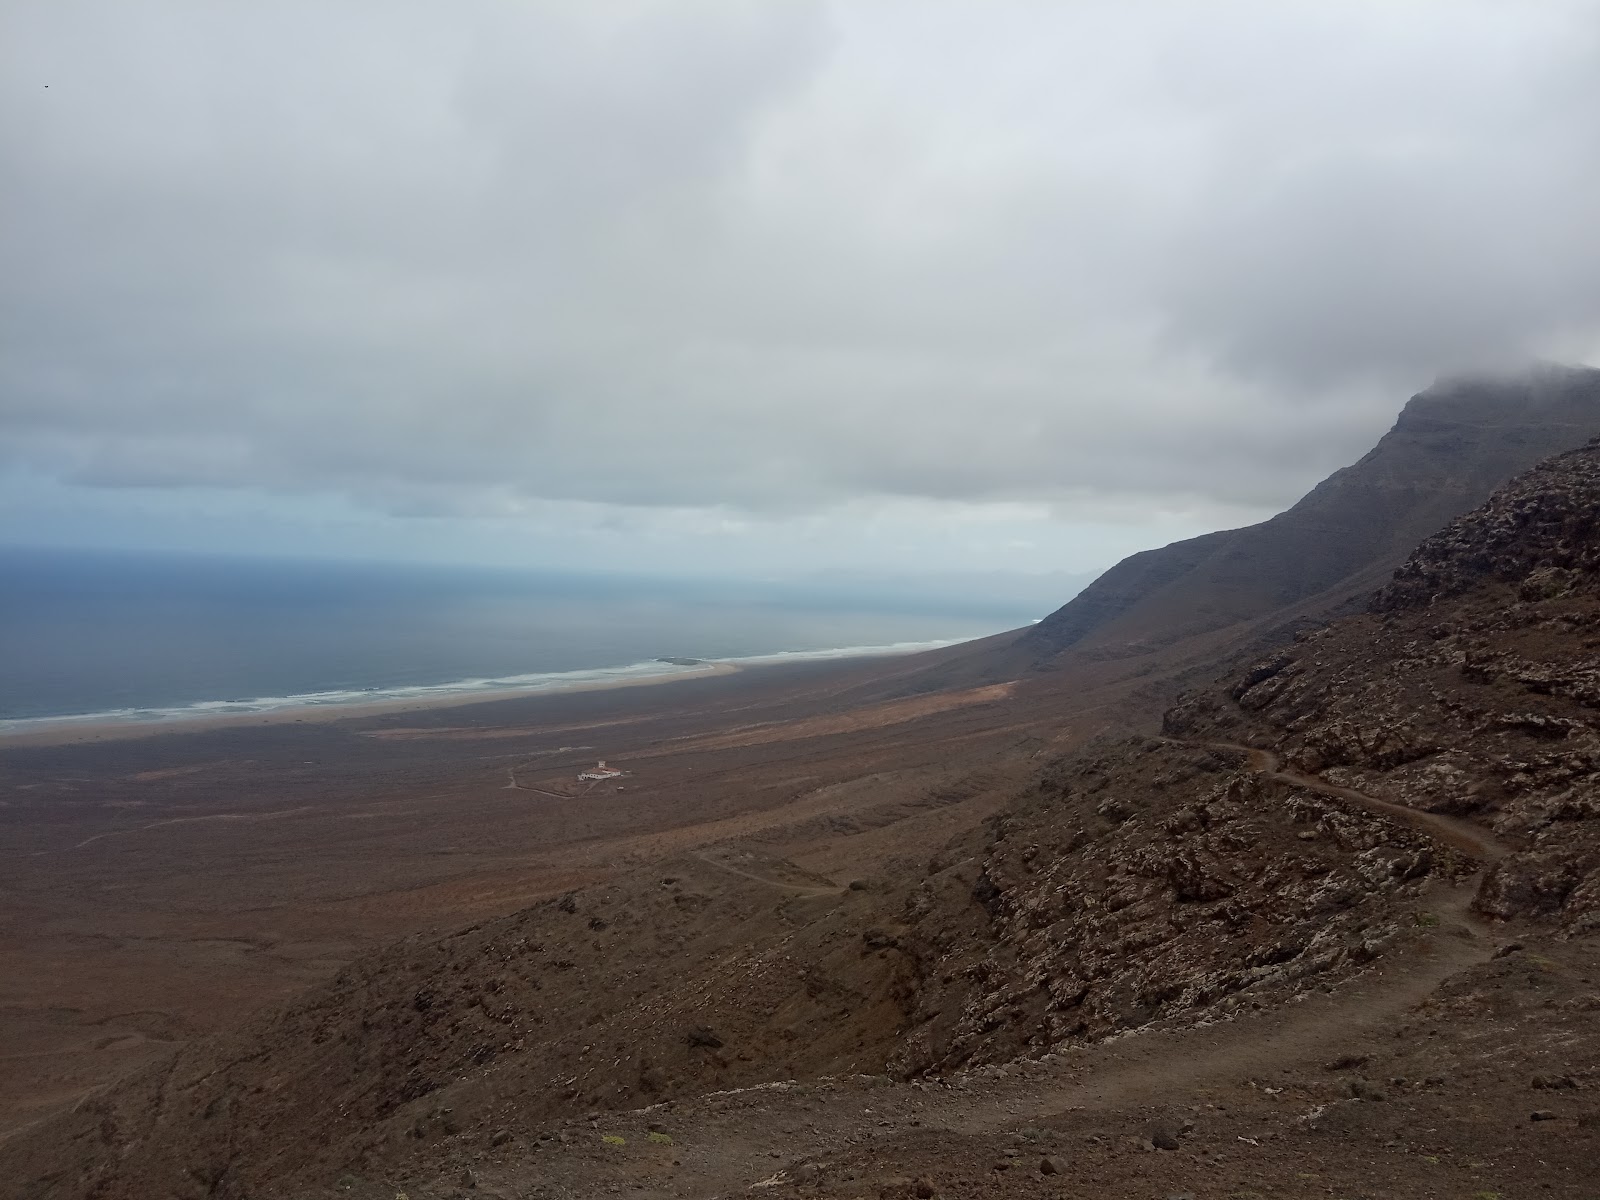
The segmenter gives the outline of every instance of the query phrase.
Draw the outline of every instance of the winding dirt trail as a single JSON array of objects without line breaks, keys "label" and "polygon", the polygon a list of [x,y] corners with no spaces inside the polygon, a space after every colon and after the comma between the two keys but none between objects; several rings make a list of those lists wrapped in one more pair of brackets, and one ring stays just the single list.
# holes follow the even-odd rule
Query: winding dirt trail
[{"label": "winding dirt trail", "polygon": [[[571,1153],[479,1171],[487,1187],[505,1187],[508,1195],[534,1177],[560,1194],[591,1195],[616,1186],[642,1198],[792,1195],[800,1163],[834,1163],[864,1170],[895,1162],[911,1170],[962,1139],[980,1140],[1030,1126],[1114,1131],[1137,1137],[1152,1110],[1168,1112],[1202,1103],[1223,1089],[1279,1077],[1286,1070],[1320,1071],[1320,1064],[1384,1034],[1447,978],[1490,957],[1491,946],[1460,919],[1473,890],[1461,885],[1437,898],[1440,925],[1424,933],[1410,954],[1396,955],[1330,993],[1311,992],[1303,1000],[1195,1027],[1151,1027],[1127,1036],[990,1071],[953,1076],[947,1082],[885,1086],[865,1076],[813,1083],[768,1085],[680,1102],[667,1115],[655,1109],[607,1115],[599,1131],[625,1139],[627,1151]],[[665,1117],[678,1167],[667,1172],[652,1160],[648,1131]]]},{"label": "winding dirt trail", "polygon": [[1279,756],[1274,751],[1235,743],[1187,741],[1180,739],[1166,739],[1176,744],[1231,751],[1246,754],[1250,770],[1268,779],[1348,801],[1372,811],[1400,819],[1419,831],[1471,856],[1492,863],[1505,857],[1511,850],[1478,825],[1460,818],[1414,809],[1306,774],[1284,769]]},{"label": "winding dirt trail", "polygon": [[775,889],[800,895],[815,896],[840,895],[847,889],[838,886],[816,887],[786,882],[750,872],[737,867],[703,852],[696,852],[691,856],[696,860],[721,871],[750,880]]},{"label": "winding dirt trail", "polygon": [[[895,1161],[913,1167],[959,1139],[979,1139],[1032,1125],[1138,1132],[1149,1113],[1195,1106],[1218,1092],[1289,1072],[1322,1070],[1320,1063],[1385,1035],[1447,979],[1492,957],[1486,926],[1469,911],[1482,872],[1452,886],[1436,879],[1427,895],[1438,924],[1333,990],[1305,992],[1293,1002],[1201,1023],[1150,1026],[1122,1037],[935,1083],[888,1085],[863,1077],[803,1084],[772,1084],[678,1103],[670,1119],[678,1165],[671,1172],[660,1172],[645,1151],[596,1156],[584,1153],[483,1172],[487,1180],[514,1186],[526,1182],[530,1170],[549,1183],[594,1191],[609,1184],[643,1198],[783,1195],[803,1163],[846,1163],[862,1169]],[[1432,837],[1487,862],[1508,853],[1490,835],[1465,821],[1415,810],[1284,768],[1273,752],[1229,743],[1185,743],[1244,753],[1250,769],[1275,781],[1320,792],[1405,821]],[[644,1144],[658,1109],[608,1116],[604,1131]],[[708,865],[784,890],[831,894],[781,883],[699,854]]]}]

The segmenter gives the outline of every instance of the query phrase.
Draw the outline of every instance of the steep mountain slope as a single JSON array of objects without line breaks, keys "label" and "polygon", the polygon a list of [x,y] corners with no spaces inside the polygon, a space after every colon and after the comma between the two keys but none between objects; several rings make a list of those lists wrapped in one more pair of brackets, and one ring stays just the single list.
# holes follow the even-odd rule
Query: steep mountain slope
[{"label": "steep mountain slope", "polygon": [[1166,739],[1105,744],[1062,759],[968,850],[980,868],[972,892],[987,914],[926,928],[951,970],[932,954],[896,1062],[910,1069],[992,1061],[1189,1012],[1215,1012],[1350,970],[1408,930],[1408,907],[1450,880],[1470,881],[1470,904],[1481,920],[1529,922],[1542,936],[1579,937],[1600,931],[1600,439],[1541,464],[1423,543],[1361,613],[1312,631],[1223,685],[1186,697],[1165,715]]},{"label": "steep mountain slope", "polygon": [[[200,1043],[0,1149],[0,1194],[34,1197],[301,1196],[454,1196],[460,1171],[599,1136],[573,1118],[798,1077],[870,1072],[909,1081],[987,1079],[983,1069],[1157,1027],[1182,1057],[1186,1028],[1283,1009],[1290,998],[1327,996],[1340,1021],[1398,1021],[1420,1000],[1450,1006],[1482,1036],[1532,1055],[1548,1028],[1504,1023],[1484,991],[1496,942],[1586,939],[1600,920],[1600,698],[1594,666],[1600,633],[1600,442],[1550,460],[1426,542],[1362,613],[1310,634],[1238,677],[1187,698],[1167,715],[1165,738],[1125,738],[1046,762],[1001,813],[893,876],[852,887],[723,849],[643,868],[631,876],[437,940],[408,943],[360,962],[303,1000],[228,1037]],[[1600,1062],[1576,1015],[1559,1028],[1569,1063]],[[801,1136],[792,1111],[766,1130],[774,1143]],[[1067,1105],[1074,1091],[1041,1075],[1040,1090]]]},{"label": "steep mountain slope", "polygon": [[1549,367],[1515,380],[1443,383],[1411,399],[1388,434],[1360,461],[1331,475],[1289,510],[1259,525],[1209,535],[1128,558],[1022,638],[1019,644],[1046,661],[1058,651],[1091,639],[1106,648],[1117,643],[1159,644],[1256,617],[1318,594],[1376,566],[1391,568],[1423,539],[1457,515],[1480,504],[1497,486],[1543,459],[1600,432],[1600,371]]},{"label": "steep mountain slope", "polygon": [[1114,566],[1059,610],[1015,637],[945,657],[927,669],[924,686],[947,686],[972,679],[1011,678],[1044,671],[1066,671],[1098,680],[1162,670],[1208,654],[1218,656],[1262,630],[1308,616],[1326,617],[1377,586],[1423,538],[1484,501],[1495,488],[1545,458],[1600,434],[1600,370],[1549,365],[1511,378],[1465,378],[1440,383],[1409,400],[1392,429],[1358,462],[1331,475],[1286,512],[1255,526],[1213,533],[1131,556]]}]

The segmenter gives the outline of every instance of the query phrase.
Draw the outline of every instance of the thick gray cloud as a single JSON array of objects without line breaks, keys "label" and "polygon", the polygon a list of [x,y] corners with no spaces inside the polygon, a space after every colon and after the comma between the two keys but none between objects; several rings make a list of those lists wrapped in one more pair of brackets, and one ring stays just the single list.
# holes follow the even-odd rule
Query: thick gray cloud
[{"label": "thick gray cloud", "polygon": [[1156,522],[1158,512],[1266,511],[1370,444],[1403,397],[1443,369],[1532,354],[1592,357],[1600,334],[1600,6],[1590,2],[1220,3],[787,2],[344,4],[17,0],[0,13],[0,304],[0,456],[34,475],[103,488],[252,488],[346,496],[384,511],[512,517],[567,503],[793,521],[870,502],[921,505],[940,523],[957,507],[1030,505],[1064,519]]}]

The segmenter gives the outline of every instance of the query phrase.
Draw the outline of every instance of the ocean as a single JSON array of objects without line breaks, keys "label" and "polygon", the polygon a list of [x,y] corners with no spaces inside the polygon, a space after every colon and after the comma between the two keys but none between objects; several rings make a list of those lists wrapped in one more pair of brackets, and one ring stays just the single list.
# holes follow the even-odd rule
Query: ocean
[{"label": "ocean", "polygon": [[0,733],[68,721],[143,721],[523,689],[532,691],[685,671],[667,658],[742,662],[901,652],[966,640],[1026,624],[1034,615],[1011,603],[790,584],[650,579],[587,574],[134,553],[0,549]]}]

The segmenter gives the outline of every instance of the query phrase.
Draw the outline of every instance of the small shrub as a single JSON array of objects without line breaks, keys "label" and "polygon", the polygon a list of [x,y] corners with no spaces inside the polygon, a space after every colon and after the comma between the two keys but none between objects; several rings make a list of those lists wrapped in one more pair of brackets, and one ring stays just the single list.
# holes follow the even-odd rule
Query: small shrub
[{"label": "small shrub", "polygon": [[669,1146],[674,1144],[671,1136],[662,1132],[650,1132],[647,1139],[652,1143]]},{"label": "small shrub", "polygon": [[617,1135],[602,1135],[601,1139],[604,1144],[618,1146],[622,1146],[626,1144],[626,1139]]}]

